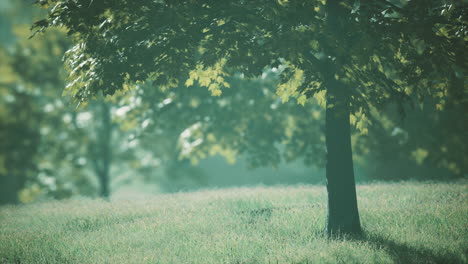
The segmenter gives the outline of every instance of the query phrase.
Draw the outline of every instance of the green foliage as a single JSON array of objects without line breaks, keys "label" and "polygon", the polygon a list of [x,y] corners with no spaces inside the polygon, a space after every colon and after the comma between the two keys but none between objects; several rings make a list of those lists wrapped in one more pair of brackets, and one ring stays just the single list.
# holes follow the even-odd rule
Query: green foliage
[{"label": "green foliage", "polygon": [[[278,164],[281,158],[277,144],[282,142],[282,127],[273,127],[281,121],[282,115],[280,111],[265,115],[262,112],[278,105],[274,97],[275,74],[271,74],[262,79],[249,82],[239,77],[225,77],[237,87],[223,94],[221,101],[212,100],[206,92],[206,87],[199,87],[203,84],[203,78],[229,85],[218,73],[211,73],[206,69],[199,69],[200,78],[189,89],[179,83],[178,90],[191,92],[184,95],[173,89],[166,92],[167,87],[156,87],[150,82],[140,83],[141,90],[128,92],[135,84],[128,84],[120,93],[93,101],[86,107],[69,106],[68,95],[60,99],[59,95],[65,85],[61,57],[70,44],[62,30],[51,30],[45,35],[38,35],[32,40],[27,40],[28,31],[26,26],[22,25],[11,29],[18,35],[11,52],[3,54],[1,79],[5,84],[1,90],[4,96],[0,107],[4,108],[1,124],[9,127],[1,131],[12,135],[13,140],[4,142],[13,146],[2,148],[1,156],[10,167],[2,166],[4,175],[10,175],[12,180],[21,179],[21,184],[14,188],[12,196],[19,196],[20,202],[29,202],[49,197],[61,199],[75,194],[94,196],[98,191],[100,185],[95,176],[103,171],[105,160],[102,146],[110,137],[101,135],[111,135],[110,150],[112,155],[110,170],[112,186],[117,188],[140,176],[147,181],[156,181],[166,190],[179,190],[185,177],[192,186],[203,186],[204,174],[184,159],[189,159],[194,163],[210,155],[223,155],[231,162],[251,149],[257,157],[248,160],[252,166]],[[102,124],[101,104],[108,105],[112,123],[106,130]],[[199,132],[184,139],[181,134],[195,123],[200,123]],[[36,139],[32,147],[24,150],[18,155],[9,155],[13,147],[19,152],[19,145]],[[188,143],[203,140],[203,144],[192,149],[183,148],[184,140]],[[23,127],[23,132],[31,131],[35,135],[25,135],[17,131],[18,126]],[[14,94],[18,89],[26,99],[21,101]],[[26,170],[22,175],[10,173],[19,168]],[[264,126],[275,130],[275,134],[267,134]],[[258,145],[257,137],[269,135]],[[16,118],[15,113],[21,113],[22,119]],[[12,183],[6,183],[1,186],[12,187]],[[181,101],[176,104],[169,102],[176,99]],[[315,163],[311,155],[307,162]],[[10,119],[16,126],[9,126]],[[238,135],[249,135],[239,139]],[[263,87],[261,93],[256,87]],[[289,156],[297,152],[289,151]],[[31,9],[20,5],[19,8]],[[203,77],[207,72],[212,75]],[[235,131],[230,132],[235,125]],[[235,91],[242,92],[236,95]]]},{"label": "green foliage", "polygon": [[[42,169],[39,165],[40,161],[39,154],[42,144],[42,135],[48,130],[42,126],[43,120],[49,118],[43,114],[50,111],[56,99],[50,100],[51,92],[51,87],[55,87],[61,83],[59,71],[50,72],[49,69],[59,69],[61,64],[60,58],[56,58],[57,53],[64,50],[67,42],[64,38],[60,39],[59,35],[55,29],[46,39],[42,38],[35,42],[20,41],[8,52],[6,48],[0,47],[1,64],[0,91],[1,96],[0,103],[0,131],[2,139],[0,157],[0,175],[2,183],[2,187],[6,188],[2,193],[11,193],[9,198],[2,197],[2,202],[14,202],[18,200],[17,192],[23,188],[29,180],[33,179]],[[15,33],[19,39],[27,35],[27,26],[19,25],[14,28]],[[41,54],[37,56],[30,57],[31,54]],[[31,63],[39,68],[30,67]]]},{"label": "green foliage", "polygon": [[[341,1],[340,5],[334,6],[324,1],[232,1],[228,3],[217,1],[109,1],[38,1],[49,9],[49,17],[35,24],[38,31],[53,26],[65,26],[26,40],[31,19],[45,14],[21,1],[9,1],[5,10],[0,11],[5,24],[0,52],[0,138],[5,139],[0,142],[0,177],[14,181],[0,186],[14,186],[14,196],[25,202],[46,196],[64,198],[74,194],[95,195],[99,185],[93,174],[103,168],[102,142],[110,140],[112,185],[116,188],[137,177],[161,183],[164,190],[178,190],[188,185],[205,186],[207,177],[195,164],[208,156],[223,155],[230,163],[245,157],[250,167],[276,166],[282,162],[303,159],[307,165],[324,166],[323,120],[330,80],[334,80],[351,94],[351,122],[361,135],[355,135],[356,158],[372,178],[402,178],[429,173],[396,173],[390,168],[421,166],[443,168],[457,177],[466,176],[466,90],[465,86],[466,62],[463,56],[466,43],[466,12],[462,2],[440,1],[385,1],[375,2]],[[416,111],[403,126],[395,112],[404,110],[403,104],[408,101],[415,101]],[[104,101],[112,118],[107,133],[103,132],[100,106]],[[61,57],[67,48],[68,85],[63,98],[59,98],[66,80]],[[392,133],[397,127],[409,134],[410,139],[402,145]],[[80,107],[70,106],[68,100],[70,96],[80,101]],[[397,111],[383,108],[390,102],[396,103]],[[424,122],[427,126],[423,137],[419,130]],[[417,108],[425,98],[423,112]],[[447,177],[445,171],[431,175]],[[113,94],[103,100],[102,94]],[[340,17],[335,22],[329,17]]]},{"label": "green foliage", "polygon": [[105,262],[128,263],[129,259],[139,263],[221,263],[454,263],[467,263],[465,227],[468,211],[465,197],[467,182],[445,183],[419,183],[403,182],[390,184],[377,183],[358,186],[362,217],[366,224],[364,237],[358,239],[328,240],[323,235],[321,220],[325,215],[326,193],[322,187],[308,186],[261,188],[239,188],[156,196],[141,200],[117,201],[81,200],[43,203],[18,207],[0,208],[0,261],[6,263],[101,263]]},{"label": "green foliage", "polygon": [[468,146],[466,138],[466,134],[468,121],[466,113],[466,104],[453,105],[442,110],[436,110],[437,100],[427,100],[410,111],[402,121],[394,104],[374,114],[373,123],[369,128],[369,136],[364,137],[356,135],[356,139],[354,143],[357,156],[361,159],[360,164],[365,163],[363,167],[370,178],[381,179],[436,179],[443,175],[445,179],[466,177],[468,169],[468,160],[466,154]]},{"label": "green foliage", "polygon": [[141,85],[137,92],[129,94],[129,98],[141,102],[137,105],[122,100],[122,107],[131,106],[126,116],[126,122],[142,124],[142,128],[137,130],[138,140],[146,142],[142,144],[162,159],[163,163],[177,159],[188,159],[193,164],[209,156],[219,155],[224,156],[229,163],[234,163],[237,157],[245,157],[251,167],[266,166],[277,166],[282,160],[289,161],[303,159],[308,165],[321,165],[324,140],[320,137],[322,124],[319,107],[308,101],[308,110],[294,103],[281,103],[274,92],[277,81],[277,74],[267,70],[260,79],[247,80],[241,75],[229,77],[224,80],[230,84],[231,88],[227,89],[216,99],[210,96],[205,87],[195,84],[187,88],[181,85],[172,91],[163,91],[150,82]]},{"label": "green foliage", "polygon": [[[70,47],[70,43],[63,30],[55,29],[32,40],[28,39],[30,33],[28,24],[32,18],[31,13],[37,13],[37,9],[24,2],[15,2],[5,2],[9,8],[3,16],[15,15],[18,9],[23,9],[25,16],[8,17],[14,24],[10,27],[2,28],[15,36],[15,40],[11,43],[1,40],[0,45],[0,132],[2,140],[0,142],[0,183],[2,196],[0,203],[29,202],[50,197],[60,199],[76,194],[87,195],[95,195],[98,184],[94,183],[92,161],[100,162],[103,156],[92,157],[91,153],[96,153],[95,147],[100,140],[97,132],[101,121],[96,103],[91,104],[88,109],[80,110],[69,104],[69,97],[60,97],[65,84],[65,78],[62,59],[64,52]],[[92,120],[96,121],[92,127]]]},{"label": "green foliage", "polygon": [[[286,143],[284,153],[285,160],[293,160],[303,155],[309,163],[321,164],[309,157],[316,157],[324,151],[319,147],[324,138],[319,136],[320,126],[312,126],[316,120],[303,121],[302,117],[318,116],[318,110],[304,110],[304,116],[293,110],[293,115],[266,108],[267,103],[249,107],[244,105],[251,100],[258,102],[257,96],[262,92],[247,94],[230,82],[236,73],[253,80],[271,69],[278,72],[276,93],[285,103],[291,96],[300,104],[315,102],[322,106],[333,107],[337,103],[330,90],[334,89],[350,98],[351,123],[362,134],[368,134],[380,110],[390,103],[396,105],[400,114],[404,114],[407,103],[413,105],[429,97],[439,111],[450,105],[466,105],[466,89],[464,83],[467,67],[463,55],[467,45],[467,10],[465,2],[436,0],[392,1],[299,1],[205,1],[133,1],[46,0],[38,2],[49,9],[48,16],[33,25],[38,32],[54,26],[64,26],[76,44],[67,54],[71,81],[67,89],[79,102],[85,102],[97,95],[128,91],[148,81],[162,90],[184,86],[198,86],[208,88],[212,95],[241,93],[242,102],[235,102],[248,112],[228,110],[220,114],[226,122],[217,122],[217,113],[209,112],[184,118],[190,121],[183,127],[175,130],[178,135],[185,131],[191,135],[178,141],[179,146],[190,146],[190,151],[181,150],[178,156],[190,158],[195,163],[209,154],[220,153],[232,161],[235,154],[248,154],[253,166],[277,164],[282,156],[275,146],[279,142]],[[193,105],[216,105],[204,96],[182,101],[180,109]],[[179,101],[186,91],[176,91],[169,99]],[[157,101],[161,102],[169,97],[159,94]],[[219,99],[220,105],[225,103],[224,97]],[[311,142],[304,138],[316,136]],[[251,114],[255,119],[243,118]],[[204,122],[205,117],[215,121]],[[464,173],[461,165],[459,176]],[[265,136],[258,140],[260,134]]]},{"label": "green foliage", "polygon": [[[101,92],[111,95],[129,83],[142,82],[150,79],[159,87],[175,87],[180,81],[189,86],[196,81],[210,90],[213,95],[220,95],[222,86],[228,87],[229,83],[224,81],[226,75],[233,72],[242,72],[248,77],[259,76],[266,69],[284,65],[278,91],[284,102],[290,96],[296,96],[300,104],[317,92],[326,89],[332,78],[352,94],[352,105],[355,112],[363,108],[368,114],[369,106],[378,106],[390,100],[398,103],[401,107],[410,99],[409,94],[421,95],[425,91],[436,97],[441,94],[440,105],[444,104],[448,95],[447,77],[454,73],[461,74],[466,72],[466,62],[457,58],[462,56],[467,39],[466,12],[462,2],[433,0],[429,1],[381,1],[374,3],[348,0],[339,2],[311,1],[231,1],[227,3],[216,1],[201,2],[195,1],[154,1],[141,0],[130,3],[126,1],[44,0],[39,4],[50,8],[48,17],[33,24],[38,32],[52,26],[64,26],[76,42],[76,46],[68,51],[71,82],[68,89],[77,100],[84,101]],[[459,86],[455,93],[461,93]]]}]

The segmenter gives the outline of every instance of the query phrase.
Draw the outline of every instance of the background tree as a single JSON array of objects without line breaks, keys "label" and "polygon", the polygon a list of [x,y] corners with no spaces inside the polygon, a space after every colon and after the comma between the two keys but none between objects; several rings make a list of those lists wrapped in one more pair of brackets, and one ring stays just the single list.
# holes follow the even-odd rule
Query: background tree
[{"label": "background tree", "polygon": [[[92,149],[100,152],[107,147],[93,142],[105,142],[98,131],[106,130],[109,126],[98,126],[102,123],[98,103],[93,103],[85,110],[76,109],[76,105],[70,105],[68,97],[59,98],[65,86],[65,78],[62,59],[63,54],[71,46],[63,30],[52,30],[47,35],[39,36],[33,40],[28,40],[30,23],[36,17],[44,15],[44,11],[32,6],[29,1],[6,1],[1,4],[1,16],[7,20],[1,27],[0,34],[5,37],[0,40],[0,91],[2,95],[0,101],[0,131],[1,135],[0,160],[1,204],[23,202],[29,202],[40,197],[65,198],[75,194],[94,196],[99,188],[109,190],[110,183],[103,184],[95,183],[91,161],[110,163],[105,154],[91,157]],[[96,119],[95,126],[91,126],[90,119]],[[95,172],[99,179],[102,174],[100,170]]]},{"label": "background tree", "polygon": [[303,157],[306,164],[320,166],[324,142],[318,137],[310,137],[311,132],[320,135],[322,127],[320,105],[311,106],[306,112],[300,105],[294,103],[282,104],[275,94],[277,74],[271,71],[264,73],[263,77],[253,80],[247,80],[240,75],[227,78],[232,88],[227,90],[218,98],[211,97],[205,87],[195,84],[189,88],[180,86],[175,90],[164,91],[150,82],[140,85],[139,89],[130,93],[129,100],[122,101],[122,107],[129,109],[123,123],[135,123],[142,124],[140,130],[134,131],[139,144],[158,157],[162,159],[161,163],[166,169],[166,179],[158,180],[168,182],[167,186],[175,190],[181,187],[173,181],[179,177],[185,178],[189,177],[194,180],[188,185],[201,186],[207,184],[205,175],[194,166],[201,160],[207,157],[218,155],[224,156],[228,163],[234,163],[238,157],[245,158],[249,166],[253,168],[266,166],[275,167],[283,161],[292,161]]},{"label": "background tree", "polygon": [[365,163],[364,167],[366,175],[372,179],[391,180],[405,180],[410,179],[425,180],[429,179],[436,180],[443,180],[466,177],[468,171],[466,157],[467,149],[466,138],[467,125],[466,115],[462,105],[447,107],[441,110],[436,110],[436,103],[432,100],[426,100],[413,108],[403,120],[394,105],[390,105],[378,113],[374,112],[373,124],[369,128],[369,136],[355,135],[356,154]]},{"label": "background tree", "polygon": [[[34,98],[25,90],[15,86],[13,82],[15,78],[7,64],[9,60],[2,60],[0,68],[11,72],[8,79],[2,78],[0,85],[1,102],[0,107],[0,132],[1,136],[0,147],[2,151],[0,158],[0,204],[10,203],[14,203],[18,202],[17,192],[25,186],[26,181],[36,170],[34,159],[37,152],[39,137],[39,132],[34,129],[38,116],[32,107]],[[1,50],[1,57],[5,58],[5,51]]]}]

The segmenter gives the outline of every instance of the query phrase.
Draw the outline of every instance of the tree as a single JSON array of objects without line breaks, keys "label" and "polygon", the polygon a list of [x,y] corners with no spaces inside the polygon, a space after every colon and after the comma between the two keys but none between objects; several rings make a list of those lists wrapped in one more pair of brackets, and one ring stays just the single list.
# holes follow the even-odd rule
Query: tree
[{"label": "tree", "polygon": [[292,96],[301,104],[314,95],[321,96],[326,92],[326,125],[328,209],[327,234],[359,234],[361,230],[356,198],[350,136],[350,121],[365,132],[365,123],[372,107],[378,108],[390,101],[396,102],[403,113],[405,103],[411,102],[409,94],[439,96],[441,104],[452,94],[464,94],[464,85],[448,85],[451,76],[465,76],[466,62],[457,58],[462,54],[466,45],[466,9],[461,2],[427,1],[423,0],[405,1],[384,0],[376,1],[242,1],[157,1],[141,0],[137,1],[41,0],[42,6],[52,6],[47,18],[35,23],[34,28],[41,31],[51,26],[64,26],[77,43],[68,53],[71,82],[68,89],[79,102],[84,102],[99,93],[110,94],[150,79],[157,85],[168,88],[175,87],[181,82],[189,86],[196,82],[205,87],[214,95],[221,95],[221,88],[230,87],[225,77],[239,71],[247,77],[259,76],[266,68],[285,66],[277,92],[285,100]]},{"label": "tree", "polygon": [[136,123],[141,124],[141,128],[131,131],[136,134],[135,141],[160,160],[161,166],[165,167],[166,177],[157,179],[158,183],[163,185],[165,190],[176,190],[182,188],[177,182],[203,186],[206,177],[195,167],[199,160],[216,155],[222,155],[228,163],[235,163],[238,157],[244,158],[250,168],[269,166],[276,167],[283,161],[288,162],[302,159],[307,166],[322,166],[324,150],[323,123],[323,106],[306,101],[307,109],[293,102],[283,103],[275,94],[278,75],[275,71],[264,71],[261,77],[254,79],[246,79],[240,75],[225,77],[232,88],[227,89],[217,98],[211,97],[205,87],[195,84],[188,88],[181,84],[175,89],[164,91],[150,82],[139,85],[139,89],[126,94],[129,99],[122,101],[122,109],[128,109],[127,115],[121,121],[123,125]]},{"label": "tree", "polygon": [[[93,102],[86,110],[76,109],[75,105],[70,105],[66,96],[59,98],[65,86],[65,78],[62,59],[63,54],[70,46],[70,42],[63,30],[55,29],[33,40],[27,39],[30,34],[29,26],[34,17],[43,16],[45,12],[33,6],[27,1],[2,1],[1,16],[8,22],[0,30],[2,37],[0,43],[0,124],[0,204],[23,202],[28,202],[41,198],[50,197],[59,199],[69,197],[74,194],[88,195],[93,196],[100,193],[104,196],[110,192],[110,182],[108,173],[111,162],[110,155],[101,155],[113,151],[116,157],[119,153],[116,147],[122,145],[108,136],[112,131],[115,138],[122,142],[123,132],[110,125],[112,102]],[[94,127],[85,119],[96,119]],[[102,103],[107,111],[99,111]],[[126,151],[128,157],[132,155],[131,151]],[[94,185],[94,175],[98,179]],[[99,163],[94,168],[93,162]]]},{"label": "tree", "polygon": [[[27,40],[29,33],[27,24],[12,27],[16,40],[11,46],[4,49],[2,44],[2,74],[0,74],[0,92],[2,96],[0,103],[0,122],[2,137],[0,156],[2,188],[2,203],[30,202],[41,195],[57,198],[67,198],[73,193],[72,188],[66,186],[72,186],[81,192],[82,186],[88,184],[82,172],[83,167],[78,162],[82,155],[80,145],[86,138],[80,129],[75,129],[69,121],[73,108],[67,107],[65,101],[57,97],[62,92],[64,85],[64,75],[60,70],[62,66],[61,58],[57,56],[63,53],[68,47],[69,43],[62,31],[54,30],[47,35],[31,41]],[[77,182],[85,182],[79,188]]]},{"label": "tree", "polygon": [[[0,147],[1,151],[0,156],[0,205],[18,202],[17,192],[23,188],[27,180],[36,170],[34,160],[36,156],[39,142],[39,133],[36,129],[38,114],[34,111],[33,104],[33,96],[26,91],[19,89],[15,89],[14,84],[7,82],[0,82],[0,92],[1,96],[0,105],[0,138],[1,136]],[[5,65],[0,65],[0,68],[5,69]],[[1,57],[5,59],[9,59],[5,56]],[[4,51],[0,50],[0,54]]]},{"label": "tree", "polygon": [[428,180],[446,180],[466,177],[468,170],[468,140],[466,132],[468,128],[468,121],[463,104],[447,107],[441,110],[436,109],[437,100],[429,100],[417,104],[413,110],[407,113],[406,117],[402,120],[396,109],[395,105],[390,105],[378,112],[373,112],[373,123],[369,128],[369,136],[355,135],[354,139],[356,152],[369,178],[384,180],[402,180],[409,179]]}]

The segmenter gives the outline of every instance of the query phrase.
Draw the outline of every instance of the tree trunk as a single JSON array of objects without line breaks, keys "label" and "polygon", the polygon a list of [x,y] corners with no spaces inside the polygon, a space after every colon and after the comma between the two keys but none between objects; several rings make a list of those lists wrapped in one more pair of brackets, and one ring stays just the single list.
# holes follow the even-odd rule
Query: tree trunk
[{"label": "tree trunk", "polygon": [[16,175],[6,174],[2,174],[4,175],[0,175],[0,205],[10,204],[14,204],[18,203],[18,190],[20,189],[18,185],[19,185],[15,176]]},{"label": "tree trunk", "polygon": [[99,134],[99,141],[101,145],[101,153],[102,165],[100,173],[101,190],[100,195],[105,198],[109,197],[110,193],[110,182],[109,175],[111,159],[111,146],[112,128],[110,108],[106,102],[101,102],[101,111],[102,125],[101,130]]},{"label": "tree trunk", "polygon": [[89,146],[89,151],[90,159],[92,160],[95,173],[98,178],[99,184],[99,196],[107,199],[110,195],[110,167],[112,159],[111,145],[112,135],[112,130],[113,130],[110,110],[109,106],[106,102],[102,101],[98,104],[98,109],[95,113],[95,115],[100,117],[95,120],[100,123],[96,128],[96,137],[93,144]]},{"label": "tree trunk", "polygon": [[99,175],[100,185],[100,197],[107,198],[110,196],[109,180],[109,176],[108,173],[105,172]]},{"label": "tree trunk", "polygon": [[327,97],[326,122],[326,137],[327,159],[326,171],[328,198],[328,212],[326,230],[327,236],[346,235],[355,235],[361,233],[361,229],[358,210],[353,165],[350,126],[349,94],[345,86],[340,86],[340,83],[333,79],[328,82]]}]

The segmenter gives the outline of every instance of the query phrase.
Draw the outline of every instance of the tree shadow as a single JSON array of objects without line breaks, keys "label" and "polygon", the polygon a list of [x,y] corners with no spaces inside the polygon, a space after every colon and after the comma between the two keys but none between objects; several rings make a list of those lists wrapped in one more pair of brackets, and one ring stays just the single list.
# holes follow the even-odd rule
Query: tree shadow
[{"label": "tree shadow", "polygon": [[353,238],[355,240],[365,242],[384,250],[391,256],[395,263],[416,264],[424,263],[431,264],[448,264],[467,263],[461,257],[450,252],[436,253],[426,248],[419,248],[413,247],[409,245],[403,244],[397,242],[379,235],[374,234],[364,233],[362,236]]},{"label": "tree shadow", "polygon": [[244,216],[247,216],[248,220],[247,222],[251,224],[259,222],[259,220],[263,220],[268,221],[271,217],[273,212],[284,211],[286,211],[296,209],[302,209],[313,208],[317,207],[317,204],[308,204],[304,205],[285,206],[279,207],[268,207],[239,211],[238,213]]}]

